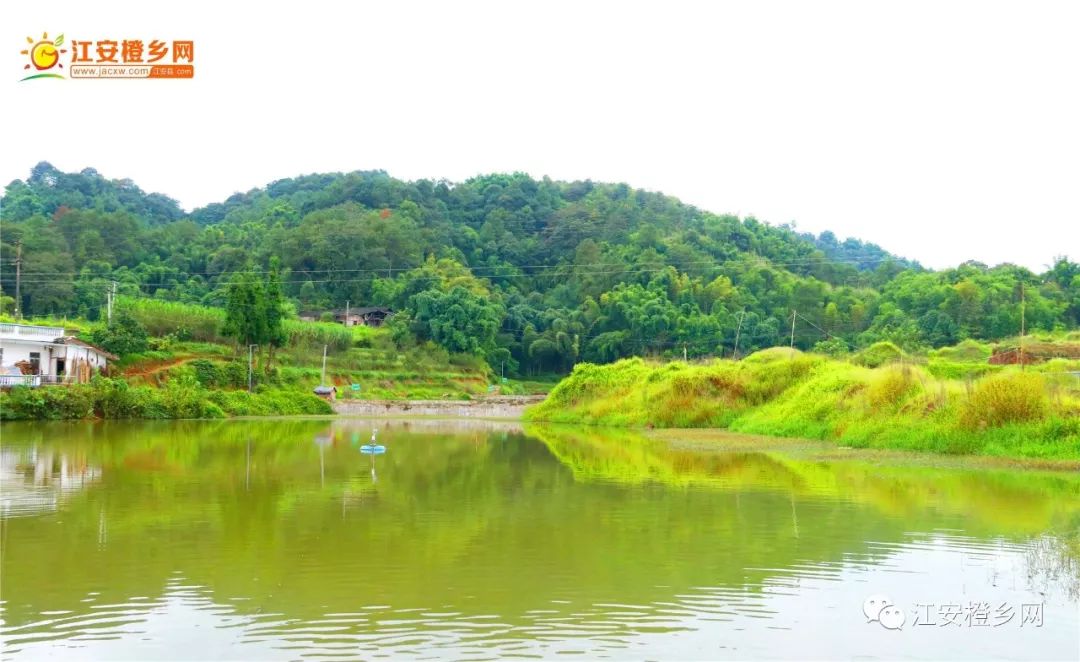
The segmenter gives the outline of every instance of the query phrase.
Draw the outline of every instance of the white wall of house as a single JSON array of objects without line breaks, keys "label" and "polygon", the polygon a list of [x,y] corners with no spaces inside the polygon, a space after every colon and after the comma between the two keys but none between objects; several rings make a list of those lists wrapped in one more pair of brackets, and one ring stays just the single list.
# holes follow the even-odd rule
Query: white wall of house
[{"label": "white wall of house", "polygon": [[45,327],[28,325],[0,324],[0,374],[14,372],[16,362],[25,361],[33,363],[36,357],[38,365],[37,374],[53,376],[59,375],[61,364],[65,372],[69,372],[77,359],[85,360],[96,369],[103,369],[107,364],[107,358],[100,350],[75,344],[56,343],[56,340],[64,336],[64,329],[59,327]]},{"label": "white wall of house", "polygon": [[51,375],[55,374],[57,349],[63,355],[65,347],[54,347],[51,341],[47,343],[19,338],[18,339],[0,338],[0,360],[6,373],[20,361],[32,362],[36,357],[39,367],[37,374]]}]

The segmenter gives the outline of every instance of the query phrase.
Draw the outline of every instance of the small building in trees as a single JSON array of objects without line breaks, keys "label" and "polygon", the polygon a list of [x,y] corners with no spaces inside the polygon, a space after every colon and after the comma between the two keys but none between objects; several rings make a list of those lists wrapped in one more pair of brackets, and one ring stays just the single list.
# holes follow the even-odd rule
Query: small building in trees
[{"label": "small building in trees", "polygon": [[394,314],[393,309],[386,307],[360,307],[362,308],[350,309],[346,317],[345,310],[335,314],[336,321],[344,322],[346,326],[353,326],[362,325],[372,327],[379,327],[390,317]]},{"label": "small building in trees", "polygon": [[299,319],[303,321],[316,321],[332,319],[336,322],[348,326],[360,326],[379,327],[390,317],[394,315],[393,308],[376,306],[334,310],[329,312],[303,311],[298,314]]}]

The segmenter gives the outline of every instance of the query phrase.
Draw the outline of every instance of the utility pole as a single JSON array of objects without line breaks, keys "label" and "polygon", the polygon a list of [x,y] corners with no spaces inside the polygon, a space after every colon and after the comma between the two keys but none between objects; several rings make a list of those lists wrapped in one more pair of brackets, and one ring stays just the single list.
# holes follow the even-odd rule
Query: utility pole
[{"label": "utility pole", "polygon": [[107,322],[111,325],[112,319],[113,306],[116,296],[116,288],[117,286],[116,281],[112,281],[107,293]]},{"label": "utility pole", "polygon": [[325,387],[326,359],[327,361],[327,347],[329,346],[324,344],[323,358],[322,363],[322,371],[320,385]]},{"label": "utility pole", "polygon": [[684,343],[683,350],[683,356],[684,362],[687,362],[687,345],[688,344]]},{"label": "utility pole", "polygon": [[1021,331],[1019,343],[1019,358],[1022,372],[1025,370],[1024,357],[1024,338],[1026,330],[1026,304],[1024,284],[1021,281]]},{"label": "utility pole", "polygon": [[15,317],[22,320],[21,297],[21,254],[22,244],[21,239],[16,241],[16,256],[15,260],[16,272],[15,299]]},{"label": "utility pole", "polygon": [[248,380],[248,392],[252,392],[253,378],[253,348],[257,346],[250,343],[248,347],[249,351]]},{"label": "utility pole", "polygon": [[741,327],[745,315],[745,311],[740,311],[739,321],[738,323],[734,349],[732,358],[737,361],[737,351],[740,337]]},{"label": "utility pole", "polygon": [[347,328],[350,325],[349,322],[350,305],[351,301],[347,300],[346,305],[346,310],[345,315],[344,324]]},{"label": "utility pole", "polygon": [[794,334],[795,330],[796,316],[797,312],[793,309],[792,322],[791,337],[790,346],[793,350],[794,340]]}]

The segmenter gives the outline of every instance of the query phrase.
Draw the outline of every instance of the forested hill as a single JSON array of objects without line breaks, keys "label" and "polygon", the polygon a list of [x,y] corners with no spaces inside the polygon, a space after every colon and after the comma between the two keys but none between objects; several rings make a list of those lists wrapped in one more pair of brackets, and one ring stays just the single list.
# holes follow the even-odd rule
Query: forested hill
[{"label": "forested hill", "polygon": [[297,309],[326,310],[351,306],[388,305],[399,311],[392,328],[400,343],[433,340],[451,351],[476,353],[513,371],[566,370],[578,360],[606,361],[639,354],[731,355],[737,335],[740,353],[788,341],[795,310],[795,345],[836,350],[888,339],[906,347],[947,345],[965,338],[995,339],[1019,333],[1022,291],[1029,330],[1075,328],[1080,322],[1080,265],[1063,258],[1042,275],[1009,264],[991,268],[974,262],[936,273],[857,240],[797,233],[793,228],[702,211],[670,197],[617,184],[537,180],[522,174],[481,176],[462,183],[396,180],[382,171],[308,175],[279,181],[187,213],[165,195],[144,192],[129,180],[107,180],[92,169],[67,174],[41,162],[26,181],[11,182],[1,202],[0,273],[5,313],[13,307],[15,243],[22,245],[22,308],[25,315],[98,316],[109,281],[116,280],[121,293],[223,307],[229,282],[244,276],[257,282],[273,267],[280,267],[286,293]]}]

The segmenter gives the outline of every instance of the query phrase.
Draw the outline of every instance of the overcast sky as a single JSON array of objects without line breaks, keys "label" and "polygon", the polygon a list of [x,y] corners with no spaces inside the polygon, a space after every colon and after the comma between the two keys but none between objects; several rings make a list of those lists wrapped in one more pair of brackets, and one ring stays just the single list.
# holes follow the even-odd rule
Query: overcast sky
[{"label": "overcast sky", "polygon": [[[614,180],[669,194],[707,210],[752,215],[771,223],[795,222],[800,230],[859,237],[936,268],[971,260],[1018,263],[1040,270],[1059,254],[1080,257],[1080,2],[772,2],[721,3],[454,2],[292,2],[282,11],[262,3],[4,2],[0,10],[4,52],[0,181],[27,177],[32,165],[46,159],[64,171],[93,167],[109,178],[129,177],[144,189],[171,195],[187,210],[278,179],[311,172],[383,169],[395,177],[464,179],[480,173],[518,171],[560,179]],[[192,80],[35,80],[22,82],[26,37],[46,31],[71,39],[194,39],[196,77]]]}]

